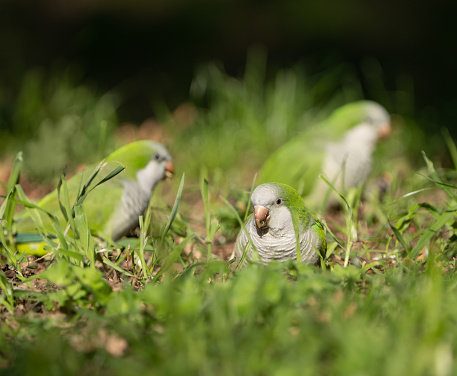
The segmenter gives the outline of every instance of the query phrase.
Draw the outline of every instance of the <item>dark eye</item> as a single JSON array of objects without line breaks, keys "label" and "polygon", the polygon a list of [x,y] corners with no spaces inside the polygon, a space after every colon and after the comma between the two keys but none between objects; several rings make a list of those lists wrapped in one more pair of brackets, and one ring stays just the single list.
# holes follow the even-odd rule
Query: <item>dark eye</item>
[{"label": "dark eye", "polygon": [[155,154],[154,157],[155,160],[159,160],[160,159],[160,155],[159,154]]},{"label": "dark eye", "polygon": [[282,199],[278,198],[276,201],[276,204],[279,205],[282,203]]}]

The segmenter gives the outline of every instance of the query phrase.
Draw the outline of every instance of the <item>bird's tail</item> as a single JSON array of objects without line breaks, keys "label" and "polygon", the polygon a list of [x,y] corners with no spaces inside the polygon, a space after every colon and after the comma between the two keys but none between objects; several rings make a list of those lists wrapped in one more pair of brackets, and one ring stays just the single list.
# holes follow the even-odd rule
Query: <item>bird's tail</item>
[{"label": "bird's tail", "polygon": [[[50,252],[45,249],[46,243],[41,235],[37,233],[22,233],[15,236],[15,240],[16,250],[21,254],[26,254],[34,256],[42,256]],[[0,249],[3,248],[1,240],[0,241]]]}]

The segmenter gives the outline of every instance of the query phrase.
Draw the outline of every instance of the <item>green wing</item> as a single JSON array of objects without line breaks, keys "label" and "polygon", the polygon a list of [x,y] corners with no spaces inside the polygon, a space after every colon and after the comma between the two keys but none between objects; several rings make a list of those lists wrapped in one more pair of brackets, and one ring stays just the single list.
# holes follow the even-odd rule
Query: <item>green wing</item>
[{"label": "green wing", "polygon": [[319,248],[318,246],[318,251],[323,258],[325,258],[327,251],[327,242],[324,228],[321,222],[316,218],[316,220],[311,226],[312,230],[316,233],[321,242]]}]

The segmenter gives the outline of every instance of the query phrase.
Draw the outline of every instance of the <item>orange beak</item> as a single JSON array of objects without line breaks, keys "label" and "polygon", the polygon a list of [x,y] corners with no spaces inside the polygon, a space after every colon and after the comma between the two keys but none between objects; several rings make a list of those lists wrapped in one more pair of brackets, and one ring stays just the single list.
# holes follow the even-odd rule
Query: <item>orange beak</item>
[{"label": "orange beak", "polygon": [[168,161],[165,165],[165,170],[164,179],[169,178],[171,179],[173,176],[175,171],[173,162],[172,161]]},{"label": "orange beak", "polygon": [[378,130],[378,140],[384,139],[385,138],[390,135],[391,131],[391,127],[390,123],[385,123],[380,126]]},{"label": "orange beak", "polygon": [[270,218],[268,209],[262,206],[256,206],[254,209],[254,215],[257,227],[261,229],[268,227],[269,220]]}]

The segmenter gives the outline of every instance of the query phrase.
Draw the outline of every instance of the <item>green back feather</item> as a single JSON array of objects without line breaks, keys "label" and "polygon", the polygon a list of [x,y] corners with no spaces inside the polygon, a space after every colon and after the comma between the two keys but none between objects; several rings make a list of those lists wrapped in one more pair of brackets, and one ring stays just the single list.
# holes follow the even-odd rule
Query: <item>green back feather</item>
[{"label": "green back feather", "polygon": [[155,152],[157,143],[147,140],[138,141],[130,143],[118,149],[106,157],[105,161],[118,161],[125,167],[125,171],[122,173],[124,177],[131,179],[136,179],[135,175],[137,171],[145,167],[151,160]]},{"label": "green back feather", "polygon": [[307,209],[305,203],[303,199],[297,192],[294,188],[286,184],[280,183],[274,183],[281,188],[281,197],[287,207],[291,210],[297,210],[300,220],[304,226],[308,225],[313,216],[311,212]]},{"label": "green back feather", "polygon": [[281,188],[281,192],[282,198],[285,202],[286,205],[291,211],[294,210],[298,212],[298,215],[302,224],[306,229],[309,225],[322,241],[319,251],[322,256],[325,256],[325,254],[327,247],[325,232],[324,228],[322,224],[319,220],[313,213],[308,210],[302,197],[298,194],[296,190],[290,186],[286,184],[278,183],[274,183]]}]

